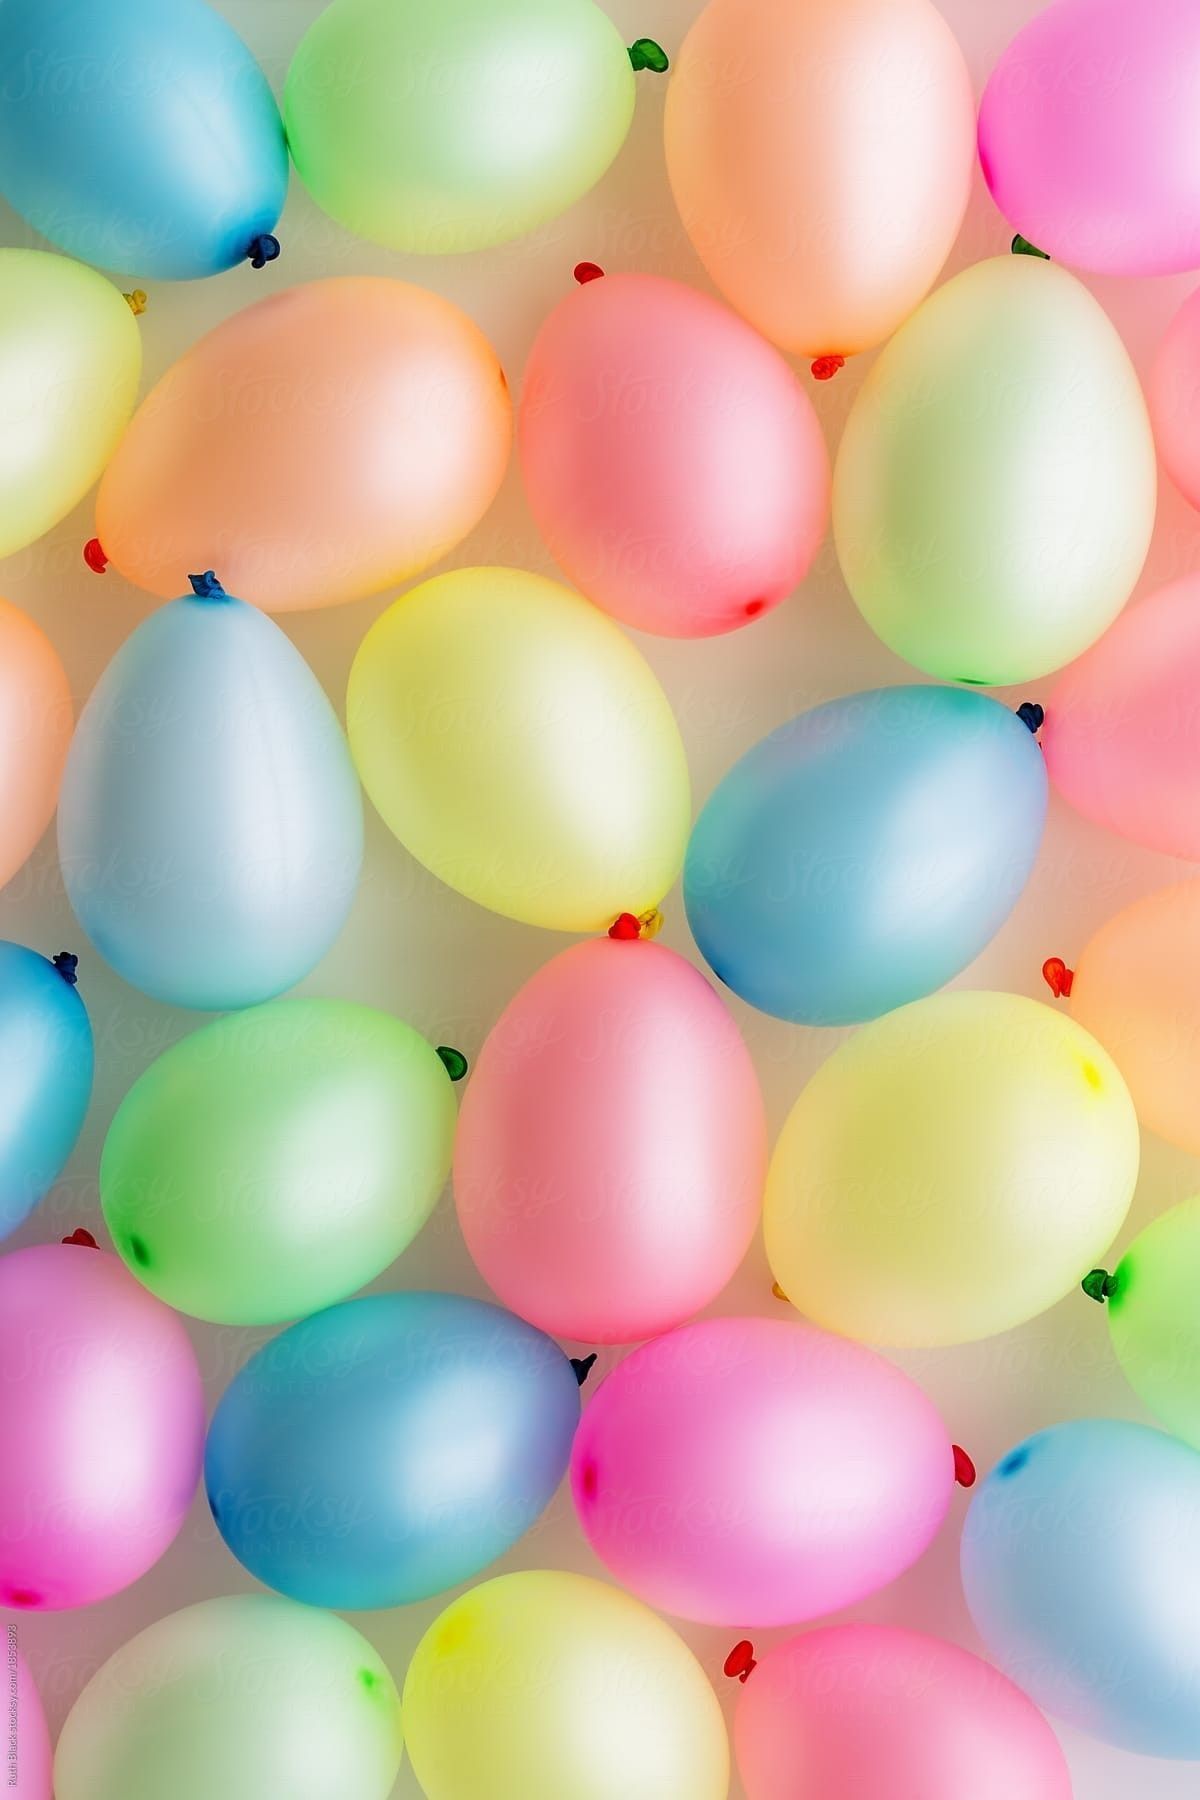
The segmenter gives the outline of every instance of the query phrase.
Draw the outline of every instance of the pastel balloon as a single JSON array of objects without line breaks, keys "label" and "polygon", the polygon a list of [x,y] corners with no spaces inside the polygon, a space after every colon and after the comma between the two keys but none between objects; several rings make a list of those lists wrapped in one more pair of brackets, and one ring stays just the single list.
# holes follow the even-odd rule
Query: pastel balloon
[{"label": "pastel balloon", "polygon": [[9,881],[33,851],[54,814],[60,780],[74,721],[69,681],[54,646],[32,619],[0,598],[0,886]]},{"label": "pastel balloon", "polygon": [[765,1243],[772,1270],[794,1306],[819,1325],[876,1343],[931,1346],[971,1341],[1008,1329],[1041,1313],[1072,1289],[1115,1237],[1126,1215],[1136,1183],[1140,1145],[1133,1104],[1116,1065],[1090,1034],[1051,1008],[1012,994],[955,992],[929,998],[876,1020],[844,1043],[809,1080],[784,1125],[772,1159],[764,1206]]},{"label": "pastel balloon", "polygon": [[1113,1346],[1124,1373],[1141,1400],[1173,1434],[1200,1449],[1200,1325],[1195,1298],[1200,1287],[1200,1198],[1192,1198],[1162,1213],[1140,1232],[1112,1272],[1094,1271],[1086,1283],[1091,1296],[1107,1303],[1107,1318]]},{"label": "pastel balloon", "polygon": [[[133,314],[123,295],[98,273],[64,257],[33,250],[2,248],[0,252],[0,423],[5,449],[0,479],[0,556],[6,556],[34,542],[65,517],[98,479],[133,411],[141,370],[141,339]],[[9,22],[7,3],[0,35],[0,62]],[[9,116],[7,104],[0,108],[0,142]]]},{"label": "pastel balloon", "polygon": [[403,1756],[399,1699],[392,1677],[371,1644],[341,1618],[268,1595],[242,1594],[202,1601],[160,1619],[120,1647],[88,1682],[67,1717],[53,1768],[58,1800],[160,1800],[166,1792],[185,1800],[261,1800],[269,1794],[307,1800],[388,1800]]},{"label": "pastel balloon", "polygon": [[396,601],[365,635],[350,672],[346,712],[351,748],[363,785],[393,835],[435,876],[479,904],[526,923],[575,932],[605,931],[622,912],[640,915],[654,908],[680,872],[690,816],[690,790],[682,742],[666,696],[637,649],[602,613],[559,584],[518,569],[469,567],[434,578]]},{"label": "pastel balloon", "polygon": [[41,1701],[27,1663],[21,1653],[10,1642],[8,1646],[9,1672],[7,1716],[9,1727],[9,1746],[6,1762],[7,1792],[17,1800],[52,1800],[52,1754],[50,1738]]},{"label": "pastel balloon", "polygon": [[97,530],[105,553],[127,579],[166,598],[184,590],[190,572],[216,566],[232,591],[274,613],[358,600],[409,579],[455,547],[487,511],[503,476],[511,447],[511,403],[496,353],[473,322],[452,303],[426,290],[384,277],[345,277],[312,282],[271,296],[222,321],[173,364],[138,409],[106,472],[97,497]]},{"label": "pastel balloon", "polygon": [[455,1149],[454,1186],[460,1224],[474,1262],[504,1304],[548,1332],[589,1342],[621,1343],[658,1335],[708,1305],[731,1280],[757,1229],[766,1169],[766,1125],[758,1079],[744,1041],[720,998],[690,964],[657,943],[600,938],[569,948],[539,970],[505,1009],[483,1046],[466,1093]]},{"label": "pastel balloon", "polygon": [[25,1248],[0,1257],[0,1427],[6,1452],[0,1463],[0,1604],[17,1609],[49,1610],[89,1605],[127,1587],[153,1565],[173,1542],[189,1508],[200,1472],[205,1420],[204,1397],[196,1358],[180,1320],[133,1281],[115,1256],[73,1242]]},{"label": "pastel balloon", "polygon": [[94,1061],[93,1039],[89,1018],[75,986],[75,957],[63,952],[52,961],[30,948],[0,940],[0,1241],[15,1231],[57,1180],[79,1136],[90,1100]]},{"label": "pastel balloon", "polygon": [[24,218],[59,247],[88,262],[162,280],[212,275],[247,259],[278,255],[278,243],[262,244],[283,210],[289,163],[282,125],[268,82],[245,45],[217,10],[195,0],[70,0],[5,0],[0,38],[0,190]]},{"label": "pastel balloon", "polygon": [[167,1004],[215,1010],[245,1006],[271,997],[308,975],[337,937],[354,898],[362,852],[362,800],[338,720],[311,670],[281,630],[255,608],[198,578],[195,593],[151,614],[117,652],[84,706],[69,753],[59,803],[58,840],[65,887],[80,923],[100,953],[131,984]]},{"label": "pastel balloon", "polygon": [[742,321],[704,293],[653,275],[629,274],[588,281],[560,302],[543,325],[529,354],[519,415],[519,447],[525,483],[535,520],[562,570],[589,598],[627,625],[669,636],[701,637],[733,630],[780,604],[802,580],[825,534],[829,495],[828,455],[813,408],[787,363]]},{"label": "pastel balloon", "polygon": [[1181,304],[1158,347],[1149,375],[1147,397],[1159,455],[1171,479],[1193,507],[1200,507],[1200,312],[1200,289]]},{"label": "pastel balloon", "polygon": [[477,1574],[522,1537],[547,1506],[565,1471],[579,1411],[578,1379],[559,1346],[513,1316],[483,1301],[441,1293],[390,1293],[352,1300],[303,1320],[255,1353],[231,1383],[214,1413],[206,1449],[205,1476],[210,1507],[226,1545],[256,1578],[296,1599],[343,1609],[389,1607],[427,1598]]},{"label": "pastel balloon", "polygon": [[491,1800],[657,1800],[668,1795],[694,1800],[726,1800],[729,1778],[728,1740],[719,1705],[698,1661],[671,1628],[626,1593],[578,1574],[528,1570],[497,1577],[463,1594],[441,1613],[418,1644],[404,1684],[403,1703],[408,1748],[415,1773],[427,1800],[455,1800],[484,1793]]},{"label": "pastel balloon", "polygon": [[603,1382],[584,1411],[571,1458],[572,1495],[587,1539],[616,1580],[661,1611],[709,1624],[774,1626],[811,1619],[855,1603],[891,1582],[923,1553],[943,1522],[954,1483],[954,1457],[942,1423],[930,1401],[904,1374],[868,1349],[796,1321],[720,1317],[688,1325],[634,1351]]},{"label": "pastel balloon", "polygon": [[851,695],[805,712],[764,738],[738,761],[709,797],[691,834],[684,873],[684,895],[692,933],[710,967],[743,999],[776,1016],[812,1026],[867,1019],[938,988],[972,961],[999,930],[1023,891],[1040,847],[1047,801],[1047,778],[1038,745],[1023,719],[987,696],[943,687],[898,687]]},{"label": "pastel balloon", "polygon": [[832,519],[838,556],[850,592],[869,625],[892,650],[917,667],[945,679],[999,686],[1040,676],[1074,659],[1103,633],[1120,612],[1138,579],[1152,535],[1157,498],[1154,447],[1142,392],[1125,348],[1100,304],[1070,275],[1040,258],[1018,255],[991,259],[960,272],[927,300],[876,358],[850,410],[835,466]]},{"label": "pastel balloon", "polygon": [[952,246],[965,211],[974,161],[974,104],[970,77],[954,35],[928,0],[712,0],[682,43],[668,91],[665,128],[667,169],[684,226],[712,279],[738,311],[788,352],[814,356],[856,353],[886,339],[929,290]]}]

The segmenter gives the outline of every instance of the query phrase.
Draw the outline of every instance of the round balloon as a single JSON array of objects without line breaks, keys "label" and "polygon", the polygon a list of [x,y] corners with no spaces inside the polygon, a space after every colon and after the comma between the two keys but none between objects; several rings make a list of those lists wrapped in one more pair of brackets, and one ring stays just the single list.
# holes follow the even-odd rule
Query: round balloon
[{"label": "round balloon", "polygon": [[1123,344],[1103,309],[1077,280],[1042,259],[1019,254],[981,262],[954,277],[926,301],[876,359],[855,399],[842,438],[834,474],[833,524],[839,562],[851,594],[872,629],[904,659],[941,678],[993,685],[1033,679],[1074,659],[1112,623],[1133,590],[1149,547],[1157,502],[1154,446],[1140,384]]},{"label": "round balloon", "polygon": [[27,615],[0,598],[0,887],[12,878],[36,846],[54,813],[60,780],[74,721],[68,677],[50,640]]},{"label": "round balloon", "polygon": [[157,1621],[117,1649],[85,1686],[63,1726],[54,1765],[56,1800],[186,1800],[255,1800],[284,1795],[293,1800],[388,1800],[403,1756],[400,1705],[393,1679],[372,1645],[342,1619],[270,1595],[243,1594],[201,1601]]},{"label": "round balloon", "polygon": [[213,1416],[204,1463],[208,1498],[219,1530],[234,1555],[261,1581],[297,1599],[344,1610],[396,1606],[434,1595],[478,1573],[513,1544],[537,1521],[564,1474],[579,1413],[577,1373],[554,1342],[499,1308],[473,1299],[440,1293],[390,1293],[348,1301],[298,1323],[254,1354],[229,1386]]},{"label": "round balloon", "polygon": [[684,873],[684,894],[691,931],[710,966],[743,999],[776,1016],[814,1026],[867,1019],[938,988],[974,960],[1000,928],[1025,887],[1041,842],[1048,793],[1043,758],[1023,719],[986,696],[926,685],[860,693],[814,708],[776,730],[742,757],[711,794],[691,834]]},{"label": "round balloon", "polygon": [[575,1573],[531,1570],[500,1576],[461,1595],[435,1620],[417,1647],[404,1684],[403,1701],[407,1743],[415,1774],[428,1800],[456,1800],[485,1793],[490,1800],[620,1800],[726,1800],[729,1780],[728,1740],[717,1699],[693,1653],[665,1623],[627,1594]]},{"label": "round balloon", "polygon": [[52,1754],[50,1738],[41,1701],[27,1663],[10,1639],[7,1649],[9,1678],[7,1691],[8,1749],[6,1760],[7,1791],[13,1800],[52,1800]]},{"label": "round balloon", "polygon": [[90,1021],[75,985],[75,957],[63,952],[51,961],[30,948],[0,940],[0,1241],[13,1233],[56,1181],[73,1149],[86,1116],[92,1088],[94,1052]]},{"label": "round balloon", "polygon": [[1151,369],[1147,389],[1147,397],[1158,450],[1168,474],[1192,506],[1200,508],[1200,409],[1196,405],[1200,382],[1200,290],[1195,291],[1179,308],[1161,341]]},{"label": "round balloon", "polygon": [[138,409],[100,484],[95,519],[103,551],[126,578],[166,598],[183,590],[191,571],[216,565],[232,591],[273,613],[359,600],[410,578],[455,547],[485,513],[503,477],[511,445],[511,406],[505,377],[489,342],[453,303],[405,282],[375,277],[345,277],[313,282],[271,296],[221,322],[169,369]]},{"label": "round balloon", "polygon": [[680,871],[691,811],[687,766],[677,725],[657,679],[629,640],[599,610],[553,581],[516,569],[469,567],[434,578],[395,602],[366,634],[351,668],[347,704],[350,745],[365,788],[393,834],[435,876],[487,908],[524,922],[577,933],[605,930],[623,912],[639,915],[655,908]]},{"label": "round balloon", "polygon": [[955,1476],[953,1450],[934,1406],[907,1376],[866,1348],[795,1321],[719,1317],[691,1324],[634,1351],[603,1382],[584,1412],[571,1457],[571,1493],[591,1546],[618,1582],[658,1609],[707,1624],[781,1625],[811,1619],[857,1602],[892,1581],[920,1556],[937,1533],[947,1510]]},{"label": "round balloon", "polygon": [[85,704],[69,753],[59,802],[58,839],[65,888],[81,924],[100,953],[134,986],[167,1004],[208,1009],[241,1007],[273,996],[306,976],[335,941],[354,899],[362,853],[362,798],[339,723],[315,676],[281,630],[249,604],[225,594],[211,576],[194,582],[196,593],[149,616],[118,651]]},{"label": "round balloon", "polygon": [[1089,1033],[1049,1007],[1012,994],[956,992],[928,998],[878,1019],[841,1046],[811,1078],[785,1123],[771,1163],[764,1208],[766,1250],[773,1272],[793,1305],[820,1325],[879,1344],[935,1346],[976,1340],[1031,1319],[1066,1294],[1111,1243],[1126,1215],[1136,1183],[1140,1145],[1133,1105],[1117,1067]]},{"label": "round balloon", "polygon": [[1107,1302],[1108,1324],[1115,1352],[1130,1383],[1144,1403],[1173,1434],[1200,1449],[1200,1320],[1197,1316],[1196,1295],[1200,1288],[1200,1198],[1193,1198],[1162,1213],[1139,1233],[1112,1273],[1094,1270],[1086,1285],[1093,1297]]}]

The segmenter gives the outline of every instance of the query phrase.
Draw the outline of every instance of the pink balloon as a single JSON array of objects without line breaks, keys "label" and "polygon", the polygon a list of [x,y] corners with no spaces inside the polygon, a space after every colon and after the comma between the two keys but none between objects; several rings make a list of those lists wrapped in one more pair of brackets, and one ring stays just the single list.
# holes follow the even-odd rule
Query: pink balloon
[{"label": "pink balloon", "polygon": [[0,1257],[0,1605],[47,1610],[91,1604],[128,1586],[156,1562],[177,1535],[192,1498],[201,1467],[205,1419],[202,1385],[194,1351],[179,1319],[136,1282],[116,1256],[75,1244],[34,1246]]},{"label": "pink balloon", "polygon": [[590,280],[559,303],[542,326],[529,357],[518,419],[519,452],[533,516],[562,570],[590,599],[627,625],[670,636],[699,637],[732,631],[778,605],[802,580],[825,533],[830,481],[827,451],[813,407],[788,364],[754,330],[715,299],[673,281],[642,273]]},{"label": "pink balloon", "polygon": [[1022,1691],[979,1658],[950,1643],[908,1630],[867,1624],[851,1624],[811,1632],[777,1644],[752,1668],[739,1698],[734,1733],[737,1761],[748,1800],[903,1800],[1072,1800],[1071,1777],[1054,1731]]},{"label": "pink balloon", "polygon": [[1158,450],[1168,474],[1192,506],[1200,509],[1200,290],[1195,291],[1178,309],[1160,344],[1150,373],[1147,398]]},{"label": "pink balloon", "polygon": [[6,1648],[5,1721],[4,1793],[16,1800],[52,1800],[52,1754],[49,1734],[40,1697],[25,1659],[10,1641]]},{"label": "pink balloon", "polygon": [[517,993],[487,1038],[464,1096],[456,1138],[454,1186],[462,1232],[478,1268],[505,1305],[549,1333],[592,1342],[623,1343],[655,1335],[681,1322],[716,1297],[734,1274],[757,1228],[766,1173],[767,1143],[762,1097],[750,1055],[723,1001],[691,963],[652,941],[601,939],[575,945],[552,959]]},{"label": "pink balloon", "polygon": [[633,1352],[602,1384],[584,1411],[572,1454],[571,1481],[575,1505],[589,1542],[617,1580],[653,1606],[688,1619],[720,1625],[778,1625],[808,1620],[850,1605],[892,1581],[921,1555],[943,1522],[954,1481],[954,1457],[942,1423],[930,1401],[902,1372],[864,1346],[796,1321],[720,1317],[688,1325]]}]

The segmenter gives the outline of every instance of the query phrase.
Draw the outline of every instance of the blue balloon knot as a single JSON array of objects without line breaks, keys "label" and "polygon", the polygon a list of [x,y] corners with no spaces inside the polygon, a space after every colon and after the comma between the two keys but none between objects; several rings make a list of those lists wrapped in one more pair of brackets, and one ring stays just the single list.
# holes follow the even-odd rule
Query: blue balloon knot
[{"label": "blue balloon knot", "polygon": [[77,976],[78,958],[74,953],[60,952],[51,959],[53,965],[65,981],[72,986],[77,985]]},{"label": "blue balloon knot", "polygon": [[261,269],[268,263],[279,257],[281,247],[278,239],[270,233],[263,233],[253,238],[248,248],[247,255],[254,269]]},{"label": "blue balloon knot", "polygon": [[222,599],[227,597],[225,590],[213,571],[209,570],[199,575],[190,575],[189,579],[194,595],[204,599]]}]

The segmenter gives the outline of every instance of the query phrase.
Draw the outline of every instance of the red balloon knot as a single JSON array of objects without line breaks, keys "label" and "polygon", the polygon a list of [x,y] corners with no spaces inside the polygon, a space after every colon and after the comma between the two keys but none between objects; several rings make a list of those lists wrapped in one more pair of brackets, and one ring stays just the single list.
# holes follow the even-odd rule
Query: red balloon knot
[{"label": "red balloon knot", "polygon": [[638,939],[641,934],[641,927],[638,918],[631,913],[622,912],[610,927],[608,933],[610,938],[621,941],[630,941]]},{"label": "red balloon knot", "polygon": [[604,269],[596,263],[589,261],[582,261],[576,265],[573,272],[575,281],[581,285],[604,277],[605,273]]},{"label": "red balloon knot", "polygon": [[109,560],[98,538],[93,537],[84,545],[82,554],[86,565],[94,572],[98,574],[104,574]]},{"label": "red balloon knot", "polygon": [[814,379],[821,381],[831,380],[845,365],[845,357],[837,354],[827,354],[816,358],[811,365],[811,373]]},{"label": "red balloon knot", "polygon": [[91,1233],[83,1228],[78,1228],[70,1235],[60,1241],[65,1245],[74,1245],[96,1249],[99,1248],[97,1241]]},{"label": "red balloon knot", "polygon": [[1042,964],[1042,975],[1055,998],[1070,997],[1073,987],[1074,973],[1060,957],[1050,957]]},{"label": "red balloon knot", "polygon": [[734,1647],[726,1658],[723,1667],[723,1671],[726,1677],[735,1678],[744,1684],[757,1665],[752,1644],[749,1640],[741,1640]]},{"label": "red balloon knot", "polygon": [[953,1452],[954,1481],[965,1489],[971,1488],[977,1480],[977,1471],[972,1459],[961,1446],[956,1444],[951,1447]]}]

